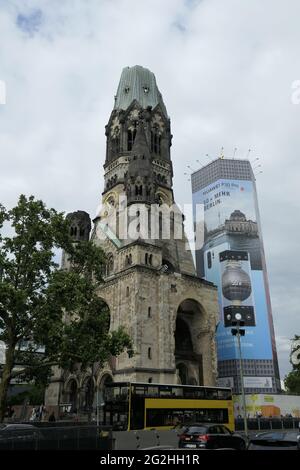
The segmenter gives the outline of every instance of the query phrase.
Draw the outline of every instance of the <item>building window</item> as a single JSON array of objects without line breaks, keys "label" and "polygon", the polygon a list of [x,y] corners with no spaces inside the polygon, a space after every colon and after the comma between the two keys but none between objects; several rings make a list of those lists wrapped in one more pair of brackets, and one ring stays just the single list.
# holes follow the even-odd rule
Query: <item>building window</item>
[{"label": "building window", "polygon": [[142,185],[136,185],[135,188],[135,194],[136,196],[141,195],[142,195],[142,189],[143,189]]},{"label": "building window", "polygon": [[145,256],[145,264],[148,265],[152,266],[152,256],[154,255],[146,253]]},{"label": "building window", "polygon": [[106,273],[108,277],[113,272],[114,268],[114,259],[112,254],[111,254],[110,255],[109,254],[107,258],[106,269]]},{"label": "building window", "polygon": [[210,250],[207,254],[207,261],[208,269],[211,269],[212,265],[212,259]]},{"label": "building window", "polygon": [[113,142],[113,144],[114,152],[117,153],[120,151],[120,141],[119,137],[116,137]]},{"label": "building window", "polygon": [[126,297],[130,297],[129,296],[130,291],[128,286],[127,285],[126,292]]},{"label": "building window", "polygon": [[152,132],[151,130],[151,151],[156,154],[159,155],[161,154],[161,137],[158,132],[157,130],[153,130]]},{"label": "building window", "polygon": [[148,307],[148,318],[151,318],[152,317],[151,312],[151,307]]},{"label": "building window", "polygon": [[128,130],[127,135],[127,150],[130,151],[132,150],[136,134],[137,130],[138,121],[134,121],[132,124],[132,128]]},{"label": "building window", "polygon": [[125,266],[131,265],[132,263],[132,255],[130,254],[128,255],[126,255],[125,262]]},{"label": "building window", "polygon": [[148,359],[152,360],[150,359],[152,359],[152,354],[151,347],[149,347],[148,350]]},{"label": "building window", "polygon": [[148,383],[152,383],[153,379],[154,378],[150,377],[149,376]]}]

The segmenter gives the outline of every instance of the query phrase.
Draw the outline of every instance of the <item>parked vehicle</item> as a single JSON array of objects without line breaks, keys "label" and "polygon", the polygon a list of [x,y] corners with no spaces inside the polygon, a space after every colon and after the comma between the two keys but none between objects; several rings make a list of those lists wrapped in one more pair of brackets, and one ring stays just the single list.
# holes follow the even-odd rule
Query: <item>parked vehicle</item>
[{"label": "parked vehicle", "polygon": [[193,423],[183,429],[182,433],[179,436],[179,442],[178,444],[179,448],[217,449],[221,448],[224,449],[228,448],[236,450],[246,450],[246,443],[242,436],[229,430],[226,426],[220,424],[206,423]]},{"label": "parked vehicle", "polygon": [[0,449],[34,449],[36,440],[40,437],[40,432],[38,428],[33,425],[27,424],[0,424]]},{"label": "parked vehicle", "polygon": [[248,450],[300,450],[300,434],[296,431],[286,431],[281,432],[265,432],[256,434],[255,437],[250,438],[248,445]]}]

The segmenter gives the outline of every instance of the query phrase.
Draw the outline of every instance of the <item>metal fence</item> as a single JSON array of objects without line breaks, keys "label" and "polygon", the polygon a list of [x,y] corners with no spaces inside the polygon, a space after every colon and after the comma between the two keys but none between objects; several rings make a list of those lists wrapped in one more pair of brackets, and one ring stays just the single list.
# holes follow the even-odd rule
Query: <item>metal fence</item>
[{"label": "metal fence", "polygon": [[[248,430],[279,430],[286,429],[284,430],[295,429],[299,429],[300,418],[276,417],[272,418],[248,418],[247,420]],[[235,430],[240,431],[244,430],[244,421],[241,417],[235,420]]]},{"label": "metal fence", "polygon": [[39,427],[34,426],[24,429],[0,429],[0,450],[21,450],[25,449],[32,450],[105,450],[112,450],[114,447],[114,440],[111,431],[95,426],[59,426]]}]

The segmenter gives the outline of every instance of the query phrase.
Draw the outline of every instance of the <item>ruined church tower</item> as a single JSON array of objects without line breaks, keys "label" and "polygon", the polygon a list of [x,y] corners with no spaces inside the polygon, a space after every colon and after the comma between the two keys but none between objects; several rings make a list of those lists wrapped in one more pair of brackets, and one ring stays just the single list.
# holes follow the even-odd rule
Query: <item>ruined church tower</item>
[{"label": "ruined church tower", "polygon": [[[210,283],[197,277],[191,252],[187,248],[187,241],[184,235],[183,217],[170,213],[170,219],[159,208],[175,206],[172,184],[173,173],[170,150],[172,137],[169,117],[153,73],[140,65],[123,69],[109,121],[105,128],[106,146],[104,185],[101,210],[95,219],[91,235],[93,242],[102,247],[108,257],[104,277],[104,283],[99,289],[99,295],[108,305],[111,317],[110,329],[115,329],[122,325],[126,328],[133,341],[135,354],[131,357],[124,353],[110,361],[104,368],[96,368],[83,376],[64,373],[61,388],[56,394],[62,399],[80,405],[89,382],[90,395],[107,381],[125,381],[216,385],[216,363],[215,332],[218,319],[217,288]],[[78,211],[68,216],[79,226],[88,227],[87,213]],[[145,234],[140,212],[146,213],[149,232]],[[168,236],[163,237],[163,229],[166,221],[170,220]],[[135,223],[135,237],[130,232],[128,225]],[[110,212],[116,216],[110,225]],[[153,213],[158,215],[154,224]],[[183,237],[174,236],[182,231]]]}]

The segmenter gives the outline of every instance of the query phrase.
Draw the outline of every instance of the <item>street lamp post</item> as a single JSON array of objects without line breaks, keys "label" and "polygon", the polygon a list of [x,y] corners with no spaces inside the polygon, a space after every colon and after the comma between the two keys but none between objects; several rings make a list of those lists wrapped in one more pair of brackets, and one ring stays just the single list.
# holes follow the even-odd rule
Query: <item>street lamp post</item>
[{"label": "street lamp post", "polygon": [[235,316],[236,320],[232,321],[232,326],[233,326],[237,327],[231,330],[232,335],[237,336],[239,354],[240,374],[241,389],[242,395],[243,409],[244,425],[244,429],[246,437],[247,440],[248,438],[248,427],[247,423],[246,402],[244,388],[243,370],[242,359],[241,342],[240,337],[245,335],[245,330],[239,328],[244,325],[244,321],[241,320],[242,317],[238,312]]}]

